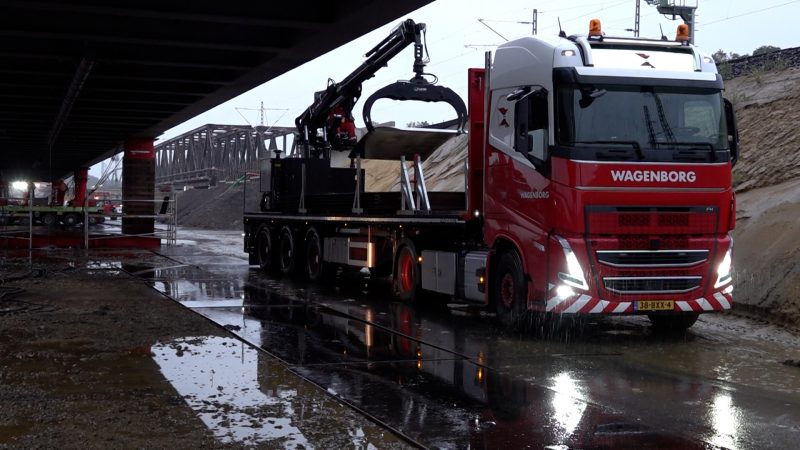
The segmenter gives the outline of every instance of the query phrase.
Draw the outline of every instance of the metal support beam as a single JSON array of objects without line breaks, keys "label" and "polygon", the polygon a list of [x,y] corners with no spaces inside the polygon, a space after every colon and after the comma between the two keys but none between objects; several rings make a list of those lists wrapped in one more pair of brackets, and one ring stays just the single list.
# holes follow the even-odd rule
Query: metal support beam
[{"label": "metal support beam", "polygon": [[212,185],[221,180],[233,180],[245,172],[259,170],[259,158],[269,158],[272,151],[279,151],[286,155],[292,154],[297,140],[293,138],[290,143],[287,136],[294,136],[295,128],[283,127],[254,127],[243,125],[221,125],[209,124],[159,144],[155,149],[156,177],[156,184],[170,183],[178,187],[185,185]]}]

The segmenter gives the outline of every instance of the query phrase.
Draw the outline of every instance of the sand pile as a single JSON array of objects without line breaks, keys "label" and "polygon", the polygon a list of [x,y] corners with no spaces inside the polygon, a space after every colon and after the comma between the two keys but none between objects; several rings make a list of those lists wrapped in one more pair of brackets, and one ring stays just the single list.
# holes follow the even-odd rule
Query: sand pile
[{"label": "sand pile", "polygon": [[739,195],[737,199],[737,228],[734,232],[734,266],[736,271],[734,299],[738,302],[762,308],[764,312],[782,321],[796,326],[800,325],[800,226],[797,221],[800,216],[800,179],[754,190]]},{"label": "sand pile", "polygon": [[258,184],[259,179],[248,181],[246,186],[242,183],[221,183],[215,187],[207,189],[192,189],[178,193],[177,201],[178,225],[183,226],[211,229],[242,229],[242,218],[244,210],[243,197],[246,189],[247,199],[247,211],[258,211],[261,195]]},{"label": "sand pile", "polygon": [[736,110],[742,147],[740,161],[734,169],[734,178],[737,192],[781,183],[792,179],[800,175],[800,135],[797,131],[797,126],[800,122],[800,110],[797,106],[800,102],[800,68],[792,68],[777,72],[758,74],[737,78],[727,82],[725,97],[733,102]]},{"label": "sand pile", "polygon": [[[428,191],[463,192],[465,179],[464,172],[464,165],[466,158],[468,135],[462,134],[455,137],[444,143],[423,162],[423,172],[425,176]],[[399,191],[400,167],[400,161],[364,160],[361,167],[365,169],[365,191],[372,192]],[[410,174],[412,164],[407,162]]]}]

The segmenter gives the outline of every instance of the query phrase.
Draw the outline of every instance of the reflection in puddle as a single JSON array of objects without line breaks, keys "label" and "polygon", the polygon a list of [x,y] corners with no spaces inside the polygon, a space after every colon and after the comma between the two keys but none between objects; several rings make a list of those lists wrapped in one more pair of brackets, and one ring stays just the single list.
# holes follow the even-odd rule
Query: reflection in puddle
[{"label": "reflection in puddle", "polygon": [[557,428],[560,432],[559,441],[564,441],[570,437],[576,429],[580,422],[587,405],[584,401],[575,398],[579,393],[579,387],[577,381],[571,377],[568,372],[563,372],[554,377],[552,405]]},{"label": "reflection in puddle", "polygon": [[248,446],[266,442],[282,448],[351,448],[398,447],[398,442],[394,436],[364,421],[314,386],[301,380],[278,361],[233,338],[208,336],[179,339],[153,346],[154,359],[165,376],[210,430],[225,444],[235,443]]},{"label": "reflection in puddle", "polygon": [[258,389],[258,371],[259,353],[235,339],[219,337],[180,338],[167,344],[158,344],[153,347],[154,357],[162,372],[211,430],[225,443],[237,442],[252,444],[262,441],[280,439],[287,447],[310,446],[301,431],[293,425],[290,418],[297,415],[292,406],[296,391],[290,389],[284,390],[276,385],[274,390],[267,395]]},{"label": "reflection in puddle", "polygon": [[741,412],[739,408],[733,405],[731,396],[727,393],[723,392],[719,392],[714,398],[710,413],[714,434],[709,441],[715,445],[732,450],[739,448],[737,444],[738,440],[738,431],[741,427]]}]

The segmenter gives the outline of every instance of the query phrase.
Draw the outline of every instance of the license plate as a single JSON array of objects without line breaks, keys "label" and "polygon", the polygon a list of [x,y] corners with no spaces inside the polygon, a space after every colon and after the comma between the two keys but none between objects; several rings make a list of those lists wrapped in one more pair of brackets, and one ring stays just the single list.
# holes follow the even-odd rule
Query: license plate
[{"label": "license plate", "polygon": [[656,311],[667,310],[671,311],[674,310],[674,301],[656,300],[649,301],[636,301],[636,310],[641,311]]}]

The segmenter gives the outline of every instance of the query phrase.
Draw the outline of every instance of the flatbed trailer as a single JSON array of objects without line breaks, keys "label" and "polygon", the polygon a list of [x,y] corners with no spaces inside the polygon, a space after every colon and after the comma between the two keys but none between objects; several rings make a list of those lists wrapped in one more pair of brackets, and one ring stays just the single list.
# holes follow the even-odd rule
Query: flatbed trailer
[{"label": "flatbed trailer", "polygon": [[[15,223],[26,222],[30,216],[30,212],[33,212],[34,224],[40,224],[50,226],[58,224],[63,224],[69,226],[75,225],[83,222],[84,218],[84,211],[82,207],[62,206],[34,206],[32,207],[20,205],[5,205],[0,207],[0,224],[5,225],[10,225]],[[90,224],[103,223],[105,220],[104,212],[102,207],[88,207],[88,218]]]},{"label": "flatbed trailer", "polygon": [[[480,230],[474,221],[465,220],[466,211],[452,209],[459,204],[464,205],[465,193],[451,192],[429,193],[430,209],[424,212],[403,207],[402,193],[398,192],[379,193],[310,195],[303,200],[306,213],[276,212],[249,212],[244,214],[245,232],[245,251],[250,254],[250,264],[257,264],[267,271],[275,270],[287,275],[299,274],[313,281],[318,281],[328,277],[339,267],[368,268],[374,276],[389,276],[396,272],[399,263],[405,271],[398,277],[400,298],[413,301],[418,293],[417,283],[431,290],[437,290],[436,286],[429,286],[429,282],[436,282],[420,272],[424,248],[435,243],[437,249],[449,249],[465,254],[470,247],[479,248]],[[445,277],[452,277],[452,284],[445,280],[437,291],[451,295],[464,294],[455,290],[457,274],[451,269]],[[352,205],[360,202],[361,206],[355,213],[352,206],[342,207],[345,203]]]}]

